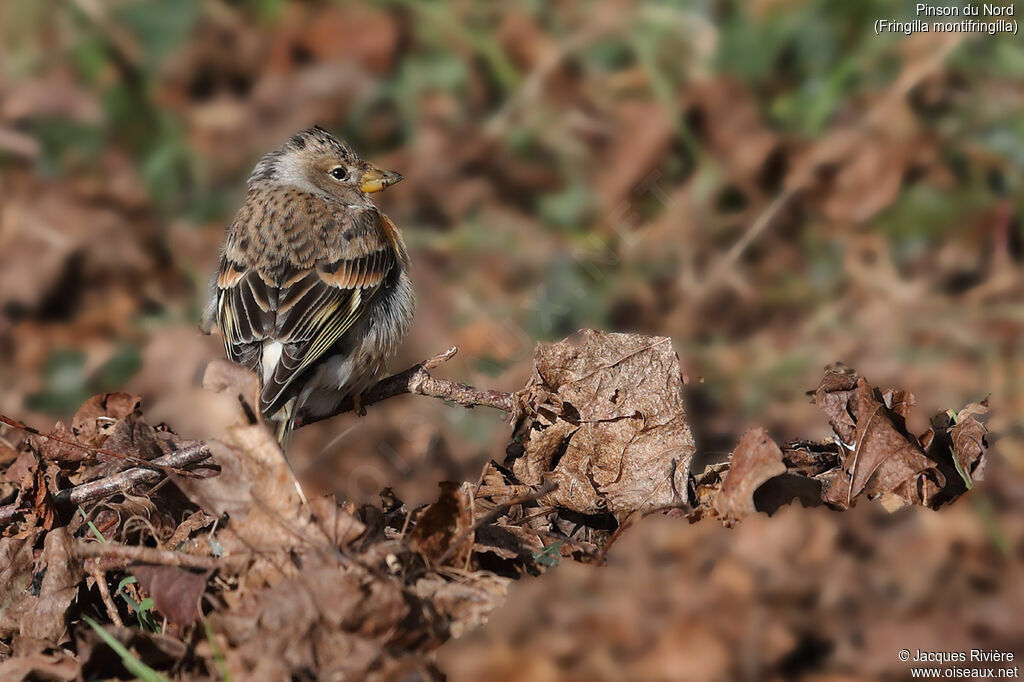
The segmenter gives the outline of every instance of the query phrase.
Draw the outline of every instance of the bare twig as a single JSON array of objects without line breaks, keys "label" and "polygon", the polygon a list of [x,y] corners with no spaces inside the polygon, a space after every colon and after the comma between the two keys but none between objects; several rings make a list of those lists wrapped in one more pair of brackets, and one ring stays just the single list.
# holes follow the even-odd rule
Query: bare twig
[{"label": "bare twig", "polygon": [[768,227],[772,225],[776,217],[786,208],[802,189],[794,186],[787,188],[772,201],[758,216],[741,237],[715,265],[703,281],[699,285],[696,298],[701,298],[708,292],[713,290],[733,268],[747,249]]},{"label": "bare twig", "polygon": [[604,8],[594,13],[591,20],[581,28],[561,41],[556,47],[538,61],[520,87],[507,98],[500,108],[484,125],[484,132],[494,140],[503,136],[507,130],[514,115],[536,102],[542,93],[542,88],[551,76],[574,54],[608,31],[622,24],[621,12],[616,8],[611,13]]},{"label": "bare twig", "polygon": [[[429,374],[431,370],[451,359],[457,352],[457,347],[453,346],[443,353],[415,365],[402,372],[383,379],[367,390],[360,397],[361,405],[366,406],[401,394],[415,394],[449,400],[465,407],[483,406],[490,407],[510,413],[514,412],[515,401],[512,393],[483,389],[458,382],[434,377]],[[295,423],[296,427],[305,426],[356,409],[356,403],[350,398],[345,400],[329,414],[313,415],[300,411]]]},{"label": "bare twig", "polygon": [[[448,400],[466,407],[485,406],[511,413],[515,411],[515,401],[512,393],[477,388],[466,384],[431,376],[430,371],[455,356],[458,348],[453,346],[446,351],[415,365],[404,371],[382,380],[363,393],[360,401],[362,405],[369,405],[397,395],[416,394]],[[181,468],[195,464],[209,457],[205,443],[194,443],[172,454],[141,463],[139,467],[126,470],[115,475],[60,491],[54,495],[54,502],[60,505],[77,505],[129,490],[136,485],[160,481],[165,471],[193,476],[196,475]],[[311,415],[300,413],[295,426],[303,426],[351,411],[357,407],[352,399],[346,399],[331,414]],[[0,508],[0,523],[9,522],[14,516],[29,511],[15,505]],[[18,428],[23,425],[10,419]]]},{"label": "bare twig", "polygon": [[85,568],[89,575],[93,577],[108,615],[112,623],[118,627],[123,627],[123,622],[120,617],[118,610],[111,597],[106,580],[106,576],[104,571],[96,561],[91,559],[84,562]]},{"label": "bare twig", "polygon": [[210,570],[218,568],[222,565],[220,561],[212,557],[198,556],[150,547],[135,545],[126,545],[78,540],[73,547],[73,552],[78,558],[112,560],[125,563],[140,563]]},{"label": "bare twig", "polygon": [[[54,495],[54,501],[59,504],[80,504],[128,490],[137,485],[145,483],[155,483],[164,476],[161,472],[139,467],[126,470],[111,476],[60,491]],[[210,454],[205,443],[199,442],[182,448],[174,453],[152,460],[152,464],[157,464],[177,468],[196,464],[208,458]]]},{"label": "bare twig", "polygon": [[[60,505],[77,505],[126,491],[137,485],[159,481],[163,475],[158,469],[137,467],[123,471],[114,475],[57,492],[53,497],[54,502]],[[208,458],[210,454],[205,443],[200,442],[189,445],[171,454],[153,460],[148,464],[169,467],[177,471],[180,467],[193,465]],[[29,511],[16,505],[10,505],[5,507],[0,507],[0,523],[8,522],[17,514]]]}]

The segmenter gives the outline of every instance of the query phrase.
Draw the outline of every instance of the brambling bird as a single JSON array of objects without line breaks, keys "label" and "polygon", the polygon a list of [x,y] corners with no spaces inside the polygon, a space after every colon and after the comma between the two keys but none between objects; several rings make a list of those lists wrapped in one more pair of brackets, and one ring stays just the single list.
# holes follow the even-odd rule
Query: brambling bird
[{"label": "brambling bird", "polygon": [[372,202],[369,195],[401,180],[402,176],[366,163],[348,146],[318,126],[295,134],[288,142],[259,161],[249,178],[246,200],[228,229],[208,313],[220,327],[227,358],[256,372],[261,380],[260,408],[284,447],[299,411],[320,416],[328,414],[344,399],[352,396],[360,410],[359,395],[379,378],[409,329],[414,309],[414,295],[409,274],[409,257],[400,230]]}]

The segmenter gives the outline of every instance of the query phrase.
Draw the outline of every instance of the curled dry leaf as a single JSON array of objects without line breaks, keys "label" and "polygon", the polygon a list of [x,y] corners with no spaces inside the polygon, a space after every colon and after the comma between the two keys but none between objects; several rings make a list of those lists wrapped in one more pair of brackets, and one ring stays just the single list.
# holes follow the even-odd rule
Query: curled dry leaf
[{"label": "curled dry leaf", "polygon": [[53,528],[57,520],[57,513],[49,487],[48,479],[52,480],[53,472],[48,470],[45,462],[37,462],[35,467],[31,471],[31,478],[26,478],[29,487],[23,487],[21,492],[22,498],[28,501],[31,506],[31,511],[40,527],[46,530]]},{"label": "curled dry leaf", "polygon": [[136,576],[140,584],[153,599],[155,608],[168,618],[170,622],[180,625],[189,625],[200,619],[199,601],[205,589],[210,572],[196,572],[173,566],[154,566],[141,564],[131,566],[131,573]]},{"label": "curled dry leaf", "polygon": [[746,431],[732,454],[730,469],[726,475],[715,501],[716,509],[721,517],[729,524],[757,511],[754,501],[754,493],[765,482],[786,472],[782,451],[762,427]]},{"label": "curled dry leaf", "polygon": [[437,501],[426,508],[419,516],[409,538],[410,548],[426,557],[432,563],[437,561],[444,555],[451,557],[447,562],[453,566],[463,566],[472,547],[468,538],[461,541],[462,546],[452,550],[451,545],[465,534],[472,522],[467,496],[460,490],[461,484],[454,482],[440,482],[441,493]]},{"label": "curled dry leaf", "polygon": [[987,447],[987,428],[976,418],[988,412],[987,400],[981,403],[972,403],[962,409],[957,413],[955,425],[948,429],[952,447],[958,470],[966,479],[973,482],[983,479],[984,461],[983,456]]},{"label": "curled dry leaf", "polygon": [[[864,378],[855,379],[847,373],[828,372],[815,395],[843,442],[842,466],[825,496],[827,502],[844,508],[850,506],[854,498],[865,492],[869,499],[891,494],[906,504],[928,504],[945,484],[945,478],[934,461],[929,459],[917,439],[907,433],[903,424],[905,415],[913,398],[902,391],[894,404],[903,414],[891,410],[876,396],[876,392]],[[853,438],[847,441],[853,423]]]},{"label": "curled dry leaf", "polygon": [[856,422],[854,416],[849,409],[850,401],[856,387],[857,377],[853,370],[845,369],[833,369],[826,372],[814,394],[814,402],[828,417],[830,425],[835,433],[845,443],[853,443],[856,435]]},{"label": "curled dry leaf", "polygon": [[30,609],[34,596],[28,595],[26,591],[33,581],[33,547],[36,537],[36,532],[31,532],[24,537],[7,537],[0,539],[0,637],[6,638],[19,632],[21,620]]},{"label": "curled dry leaf", "polygon": [[618,519],[639,511],[685,502],[687,469],[695,448],[683,405],[681,371],[669,338],[585,330],[559,343],[539,345],[535,355],[533,376],[519,396],[525,410],[515,430],[524,448],[510,466],[521,482],[535,487],[547,479],[558,484],[558,488],[543,498],[543,503],[585,514],[613,513]]},{"label": "curled dry leaf", "polygon": [[282,530],[280,524],[267,524],[267,520],[250,529],[240,523],[251,515],[255,517],[279,516],[282,522],[292,521],[303,509],[293,476],[277,443],[270,431],[260,421],[252,422],[259,388],[258,379],[252,372],[224,360],[217,360],[210,364],[204,377],[204,387],[208,390],[229,396],[236,403],[232,423],[225,428],[221,437],[208,443],[214,460],[221,468],[221,476],[199,480],[176,480],[178,487],[204,510],[215,515],[229,514],[237,523],[236,531],[252,530],[244,533],[245,538],[259,546],[268,543],[276,547]]},{"label": "curled dry leaf", "polygon": [[94,447],[101,447],[112,433],[116,423],[132,416],[141,417],[141,397],[121,392],[95,395],[79,408],[72,421],[72,431],[79,442]]},{"label": "curled dry leaf", "polygon": [[952,418],[952,413],[941,413],[932,420],[932,429],[919,439],[907,432],[906,421],[915,402],[913,394],[904,390],[878,391],[851,369],[828,369],[814,393],[814,401],[826,415],[836,436],[832,441],[790,443],[780,450],[762,429],[751,430],[740,440],[729,462],[710,467],[693,481],[695,502],[688,516],[693,522],[709,514],[721,517],[728,525],[756,511],[774,512],[779,506],[797,500],[806,505],[826,504],[837,510],[849,509],[860,496],[879,500],[889,511],[911,504],[937,508],[952,501],[969,487],[968,480],[979,480],[987,444],[985,426],[975,417],[988,411],[985,404],[970,404]]},{"label": "curled dry leaf", "polygon": [[40,567],[45,570],[38,596],[22,595],[30,601],[21,621],[20,634],[24,637],[59,642],[63,640],[67,632],[67,610],[78,594],[78,586],[84,575],[81,564],[72,551],[73,539],[67,528],[56,528],[46,535],[43,552],[40,558]]}]

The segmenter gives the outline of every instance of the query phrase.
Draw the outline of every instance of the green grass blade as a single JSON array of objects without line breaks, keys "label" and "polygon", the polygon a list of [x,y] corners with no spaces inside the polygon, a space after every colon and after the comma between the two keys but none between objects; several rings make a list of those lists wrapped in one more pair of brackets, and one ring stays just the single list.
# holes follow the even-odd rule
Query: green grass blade
[{"label": "green grass blade", "polygon": [[226,661],[220,648],[216,640],[211,624],[209,620],[204,620],[205,633],[213,651],[214,659],[216,663],[218,670],[225,682],[233,682],[232,678],[226,664]]},{"label": "green grass blade", "polygon": [[92,521],[88,517],[83,507],[79,505],[78,509],[80,513],[90,529],[99,540],[103,543],[109,543],[109,542],[98,529]]},{"label": "green grass blade", "polygon": [[170,680],[141,661],[122,644],[102,627],[88,616],[82,615],[83,620],[92,627],[105,643],[119,655],[125,667],[129,672],[145,682],[170,682]]}]

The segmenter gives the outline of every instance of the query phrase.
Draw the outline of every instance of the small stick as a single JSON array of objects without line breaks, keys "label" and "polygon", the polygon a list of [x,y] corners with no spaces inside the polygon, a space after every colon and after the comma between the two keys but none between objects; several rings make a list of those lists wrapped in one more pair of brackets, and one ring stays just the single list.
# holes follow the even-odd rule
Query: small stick
[{"label": "small stick", "polygon": [[105,573],[95,560],[88,559],[84,563],[86,571],[92,576],[96,583],[108,615],[112,623],[118,627],[123,627],[123,622],[120,617],[118,610],[111,597],[107,583]]},{"label": "small stick", "polygon": [[[126,491],[140,484],[160,481],[163,475],[159,470],[139,467],[126,470],[104,478],[59,491],[52,497],[55,503],[61,505],[77,505]],[[205,443],[199,442],[186,446],[171,454],[153,460],[150,464],[166,465],[175,468],[192,465],[207,459],[210,455]],[[0,523],[9,522],[15,515],[31,511],[14,505],[0,507]]]},{"label": "small stick", "polygon": [[[59,504],[79,504],[122,492],[142,483],[157,482],[162,478],[162,472],[148,468],[139,467],[126,470],[111,476],[60,491],[54,495],[54,501]],[[209,457],[209,452],[205,443],[200,442],[185,447],[171,454],[152,460],[159,465],[168,464],[173,470],[179,467],[195,464]]]},{"label": "small stick", "polygon": [[76,557],[84,559],[94,559],[115,560],[126,564],[139,563],[209,570],[214,570],[221,566],[220,560],[211,557],[197,556],[145,546],[105,543],[77,540],[71,550]]},{"label": "small stick", "polygon": [[[449,400],[465,407],[483,406],[495,408],[512,414],[515,410],[514,393],[483,389],[459,382],[433,377],[429,372],[455,356],[459,348],[453,346],[446,351],[413,366],[404,371],[381,380],[361,394],[360,401],[363,407],[401,394],[415,394]],[[314,423],[351,411],[356,408],[353,398],[347,398],[329,414],[313,415],[300,411],[295,421],[296,428]]]}]

